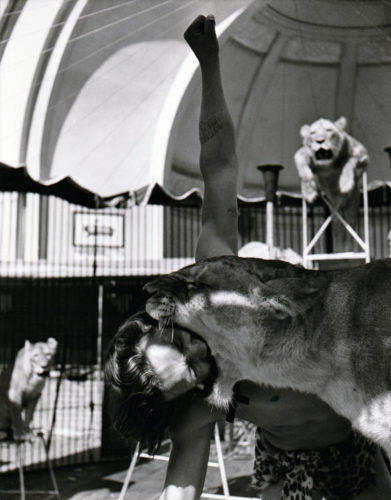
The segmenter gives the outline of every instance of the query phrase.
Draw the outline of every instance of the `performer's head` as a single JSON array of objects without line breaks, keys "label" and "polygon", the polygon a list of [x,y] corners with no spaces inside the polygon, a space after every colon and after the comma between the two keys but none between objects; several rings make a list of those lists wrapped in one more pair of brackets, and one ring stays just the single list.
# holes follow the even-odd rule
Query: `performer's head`
[{"label": "performer's head", "polygon": [[210,393],[217,374],[216,364],[206,343],[196,335],[185,330],[172,327],[159,329],[158,324],[145,312],[140,312],[130,318],[122,325],[113,339],[105,363],[105,379],[111,389],[111,413],[115,428],[126,437],[139,441],[152,452],[158,448],[171,417],[186,403],[188,397],[195,391],[200,392],[204,397]]}]

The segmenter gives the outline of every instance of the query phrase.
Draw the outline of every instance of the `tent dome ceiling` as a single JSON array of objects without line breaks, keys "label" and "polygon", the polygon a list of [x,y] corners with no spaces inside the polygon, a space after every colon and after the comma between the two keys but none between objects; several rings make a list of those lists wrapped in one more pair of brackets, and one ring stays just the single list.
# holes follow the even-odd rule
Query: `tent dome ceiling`
[{"label": "tent dome ceiling", "polygon": [[[162,102],[168,92],[179,63],[184,58],[186,48],[181,42],[174,40],[162,40],[137,43],[119,50],[104,62],[91,76],[79,93],[64,121],[53,155],[49,177],[59,178],[65,171],[79,184],[105,196],[131,189],[137,189],[155,180],[148,175],[153,138]],[[126,63],[132,60],[132,66]],[[129,181],[124,186],[124,179]]]},{"label": "tent dome ceiling", "polygon": [[[255,167],[261,164],[282,164],[285,168],[280,174],[280,190],[299,191],[299,184],[293,160],[294,153],[301,146],[300,127],[321,117],[333,120],[344,114],[348,121],[347,131],[359,140],[368,148],[371,160],[368,170],[370,180],[388,180],[391,176],[389,161],[383,149],[391,143],[391,5],[381,1],[270,0],[254,2],[221,36],[221,56],[224,85],[237,133],[237,145],[240,168],[240,192],[248,196],[258,196],[262,190],[262,177]],[[170,139],[165,174],[165,187],[177,194],[191,187],[201,186],[197,164],[199,153],[197,120],[200,104],[200,78],[197,72],[191,82],[179,108]]]}]

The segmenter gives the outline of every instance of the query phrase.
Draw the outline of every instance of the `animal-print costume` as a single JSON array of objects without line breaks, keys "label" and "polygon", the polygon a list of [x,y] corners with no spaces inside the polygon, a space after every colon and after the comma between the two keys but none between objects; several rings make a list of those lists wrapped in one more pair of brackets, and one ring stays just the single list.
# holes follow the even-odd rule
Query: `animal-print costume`
[{"label": "animal-print costume", "polygon": [[271,484],[284,480],[281,500],[311,500],[313,488],[329,500],[347,500],[375,483],[375,457],[376,447],[359,434],[353,431],[351,438],[341,443],[316,451],[288,451],[276,449],[267,442],[258,427],[256,438],[256,442],[253,485],[262,490]]}]

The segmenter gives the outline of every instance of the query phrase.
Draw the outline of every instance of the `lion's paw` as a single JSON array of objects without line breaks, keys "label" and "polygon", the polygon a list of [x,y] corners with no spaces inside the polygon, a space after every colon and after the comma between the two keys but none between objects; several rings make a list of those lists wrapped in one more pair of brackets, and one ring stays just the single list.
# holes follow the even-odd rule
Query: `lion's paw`
[{"label": "lion's paw", "polygon": [[354,170],[351,168],[348,169],[344,169],[341,174],[339,181],[339,188],[342,194],[343,193],[348,193],[352,191],[355,185]]},{"label": "lion's paw", "polygon": [[302,192],[303,196],[308,203],[312,203],[314,202],[318,194],[314,183],[311,179],[311,181],[302,181]]}]

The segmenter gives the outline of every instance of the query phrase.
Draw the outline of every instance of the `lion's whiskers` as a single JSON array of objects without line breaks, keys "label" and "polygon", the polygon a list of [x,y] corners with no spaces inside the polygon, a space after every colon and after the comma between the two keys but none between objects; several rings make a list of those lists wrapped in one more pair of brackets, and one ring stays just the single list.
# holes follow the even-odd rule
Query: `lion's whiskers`
[{"label": "lion's whiskers", "polygon": [[174,325],[172,315],[170,315],[171,325],[171,343],[173,343],[174,339]]},{"label": "lion's whiskers", "polygon": [[172,330],[173,328],[173,323],[172,318],[171,311],[167,311],[170,313],[168,314],[164,314],[162,318],[162,315],[159,320],[159,336],[161,337],[165,329],[167,329],[171,322]]},{"label": "lion's whiskers", "polygon": [[166,299],[161,306],[158,323],[158,333],[161,338],[163,333],[171,324],[171,343],[175,342],[174,341],[174,324],[175,302],[171,299]]}]

